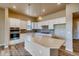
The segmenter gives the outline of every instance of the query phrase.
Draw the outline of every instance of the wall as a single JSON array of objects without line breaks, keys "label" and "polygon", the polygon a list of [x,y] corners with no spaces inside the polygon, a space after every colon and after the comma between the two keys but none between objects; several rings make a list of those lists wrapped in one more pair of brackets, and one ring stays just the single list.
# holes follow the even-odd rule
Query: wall
[{"label": "wall", "polygon": [[4,44],[5,46],[3,47],[8,48],[10,37],[10,30],[9,26],[10,28],[9,24],[10,26],[8,15],[8,8],[5,8],[5,30],[4,28],[5,32],[5,37],[4,35],[5,39]]},{"label": "wall", "polygon": [[4,39],[5,32],[4,34],[5,29],[4,31],[5,27],[5,10],[1,9],[0,10],[0,46],[4,44],[4,41],[5,37]]},{"label": "wall", "polygon": [[55,13],[48,15],[43,17],[43,20],[55,19],[56,18],[65,17],[66,15],[66,10],[62,10],[60,11],[59,11]]},{"label": "wall", "polygon": [[8,12],[8,8],[4,8],[6,9],[0,9],[0,46],[4,46],[6,49],[8,47],[9,39],[9,25]]}]

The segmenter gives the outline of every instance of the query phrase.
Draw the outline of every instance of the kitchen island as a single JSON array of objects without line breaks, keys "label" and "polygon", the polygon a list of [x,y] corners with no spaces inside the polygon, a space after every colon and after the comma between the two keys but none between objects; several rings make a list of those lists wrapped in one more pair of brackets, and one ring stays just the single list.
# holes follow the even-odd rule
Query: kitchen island
[{"label": "kitchen island", "polygon": [[25,49],[34,56],[57,56],[58,54],[58,49],[64,44],[64,40],[60,39],[56,39],[49,36],[44,36],[38,33],[28,33],[26,34],[25,35],[25,42],[24,46],[25,44]]}]

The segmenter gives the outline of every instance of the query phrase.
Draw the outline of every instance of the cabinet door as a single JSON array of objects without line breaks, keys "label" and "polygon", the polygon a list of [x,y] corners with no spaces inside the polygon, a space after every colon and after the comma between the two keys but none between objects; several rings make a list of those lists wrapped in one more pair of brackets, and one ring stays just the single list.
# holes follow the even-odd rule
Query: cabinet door
[{"label": "cabinet door", "polygon": [[65,38],[66,34],[65,36],[66,30],[66,25],[64,24],[58,24],[54,25],[54,27],[55,31],[54,29],[54,35],[60,38],[66,39]]},{"label": "cabinet door", "polygon": [[26,21],[21,20],[20,28],[22,29],[26,29],[27,23]]},{"label": "cabinet door", "polygon": [[10,21],[10,27],[20,27],[20,20],[15,18],[11,18],[9,19]]},{"label": "cabinet door", "polygon": [[32,29],[38,29],[38,23],[37,22],[33,22],[32,25]]},{"label": "cabinet door", "polygon": [[15,27],[20,27],[20,21],[21,20],[17,19],[15,21]]},{"label": "cabinet door", "polygon": [[15,27],[15,22],[13,18],[8,19],[10,20],[10,27]]},{"label": "cabinet door", "polygon": [[42,29],[42,26],[41,28],[42,24],[41,22],[38,22],[38,26],[37,27],[38,29]]}]

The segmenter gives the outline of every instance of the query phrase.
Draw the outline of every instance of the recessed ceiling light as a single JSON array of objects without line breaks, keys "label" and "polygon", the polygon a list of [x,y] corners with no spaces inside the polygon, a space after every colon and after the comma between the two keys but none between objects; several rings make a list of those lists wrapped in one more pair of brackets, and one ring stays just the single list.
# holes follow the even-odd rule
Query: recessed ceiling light
[{"label": "recessed ceiling light", "polygon": [[42,20],[42,17],[40,16],[39,15],[38,20]]},{"label": "recessed ceiling light", "polygon": [[27,23],[29,25],[31,25],[31,20],[28,20]]},{"label": "recessed ceiling light", "polygon": [[47,10],[43,9],[42,12],[45,12]]},{"label": "recessed ceiling light", "polygon": [[30,23],[32,21],[28,20],[27,22]]},{"label": "recessed ceiling light", "polygon": [[16,6],[14,4],[13,8],[16,9]]}]

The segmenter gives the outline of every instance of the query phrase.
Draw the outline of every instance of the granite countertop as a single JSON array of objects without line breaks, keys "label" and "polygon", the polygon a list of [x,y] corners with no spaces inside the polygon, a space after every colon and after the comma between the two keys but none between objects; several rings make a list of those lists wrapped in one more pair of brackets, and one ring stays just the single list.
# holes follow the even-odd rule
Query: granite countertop
[{"label": "granite countertop", "polygon": [[52,37],[40,35],[39,33],[27,33],[25,37],[26,39],[24,40],[30,41],[28,42],[32,43],[30,42],[38,44],[44,47],[54,49],[58,49],[64,44],[65,40],[53,38]]}]

